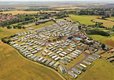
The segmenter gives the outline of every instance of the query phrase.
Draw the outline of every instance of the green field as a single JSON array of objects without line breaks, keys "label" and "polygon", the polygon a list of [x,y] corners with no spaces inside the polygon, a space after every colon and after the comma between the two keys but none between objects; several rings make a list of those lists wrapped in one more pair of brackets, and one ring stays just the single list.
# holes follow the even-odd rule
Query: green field
[{"label": "green field", "polygon": [[70,18],[74,21],[78,21],[82,24],[89,25],[93,25],[94,23],[90,20],[96,19],[100,16],[95,16],[83,15],[70,15]]},{"label": "green field", "polygon": [[107,61],[103,59],[100,59],[96,61],[87,71],[80,76],[77,80],[114,80],[114,66],[110,63]]},{"label": "green field", "polygon": [[22,29],[10,29],[4,28],[0,28],[0,39],[8,36],[14,35],[15,33],[25,31]]},{"label": "green field", "polygon": [[74,21],[78,21],[82,24],[89,25],[94,25],[95,23],[90,20],[92,20],[98,22],[102,22],[104,24],[102,25],[109,28],[113,28],[112,27],[114,24],[113,20],[114,22],[114,17],[108,18],[106,19],[108,20],[98,19],[100,16],[96,16],[88,15],[70,15],[70,18]]}]

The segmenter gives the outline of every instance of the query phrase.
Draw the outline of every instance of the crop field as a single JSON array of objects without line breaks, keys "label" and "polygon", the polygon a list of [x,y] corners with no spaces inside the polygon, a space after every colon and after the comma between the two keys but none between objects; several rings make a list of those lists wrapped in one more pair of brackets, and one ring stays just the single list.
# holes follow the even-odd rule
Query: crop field
[{"label": "crop field", "polygon": [[39,11],[3,11],[5,12],[0,12],[4,14],[12,13],[13,15],[20,14],[25,14],[23,13],[30,14],[37,13]]},{"label": "crop field", "polygon": [[[1,13],[5,14],[9,14],[10,13],[14,15],[21,14],[32,14],[39,13],[39,11],[25,11],[17,10],[19,11],[14,10],[16,11],[8,11],[0,12]],[[46,12],[56,12],[54,11],[43,11]]]},{"label": "crop field", "polygon": [[96,16],[84,15],[70,15],[70,18],[74,21],[78,21],[82,24],[89,25],[93,25],[94,23],[90,20],[96,19],[100,16]]},{"label": "crop field", "polygon": [[114,75],[113,77],[114,73],[114,66],[110,63],[107,61],[103,59],[100,59],[96,61],[90,68],[90,69],[83,74],[81,75],[83,76],[79,76],[81,77],[76,80],[114,80]]},{"label": "crop field", "polygon": [[57,73],[50,69],[46,67],[39,64],[37,64],[24,58],[14,49],[6,44],[5,44],[0,41],[0,72],[1,70],[0,75],[0,80],[35,80],[33,79],[38,80],[47,80],[45,79],[50,80],[63,80]]}]

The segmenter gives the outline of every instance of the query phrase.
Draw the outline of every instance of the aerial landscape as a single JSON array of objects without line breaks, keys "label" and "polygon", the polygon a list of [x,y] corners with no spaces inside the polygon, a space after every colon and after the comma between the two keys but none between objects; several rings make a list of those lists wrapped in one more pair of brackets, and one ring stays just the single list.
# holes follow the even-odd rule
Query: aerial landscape
[{"label": "aerial landscape", "polygon": [[0,80],[114,80],[114,0],[0,0]]}]

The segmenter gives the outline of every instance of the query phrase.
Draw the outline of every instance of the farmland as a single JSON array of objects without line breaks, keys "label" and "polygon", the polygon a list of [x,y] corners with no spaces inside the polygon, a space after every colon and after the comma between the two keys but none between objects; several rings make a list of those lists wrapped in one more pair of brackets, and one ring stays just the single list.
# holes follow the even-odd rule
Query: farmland
[{"label": "farmland", "polygon": [[[39,11],[27,11],[19,10],[15,10],[13,11],[8,11],[0,12],[0,13],[7,14],[11,13],[12,15],[23,14],[32,14],[39,13]],[[54,11],[43,11],[46,12],[56,12]]]}]

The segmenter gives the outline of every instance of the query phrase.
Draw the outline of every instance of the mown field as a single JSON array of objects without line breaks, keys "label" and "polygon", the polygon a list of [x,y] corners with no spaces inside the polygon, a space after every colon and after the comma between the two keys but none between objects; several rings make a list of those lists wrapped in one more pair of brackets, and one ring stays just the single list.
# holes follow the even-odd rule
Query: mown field
[{"label": "mown field", "polygon": [[82,24],[89,25],[91,25],[96,24],[91,21],[91,20],[99,18],[99,16],[95,16],[83,15],[70,15],[70,18],[74,21],[78,21]]}]

